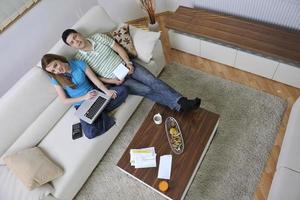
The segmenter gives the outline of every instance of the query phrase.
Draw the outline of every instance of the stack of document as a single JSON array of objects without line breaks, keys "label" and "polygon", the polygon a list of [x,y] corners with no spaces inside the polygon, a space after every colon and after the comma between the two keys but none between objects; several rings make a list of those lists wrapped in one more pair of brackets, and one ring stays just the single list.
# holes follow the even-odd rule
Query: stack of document
[{"label": "stack of document", "polygon": [[130,160],[131,166],[135,166],[135,168],[145,168],[156,167],[156,157],[155,148],[153,147],[148,147],[150,148],[132,149],[130,151]]}]

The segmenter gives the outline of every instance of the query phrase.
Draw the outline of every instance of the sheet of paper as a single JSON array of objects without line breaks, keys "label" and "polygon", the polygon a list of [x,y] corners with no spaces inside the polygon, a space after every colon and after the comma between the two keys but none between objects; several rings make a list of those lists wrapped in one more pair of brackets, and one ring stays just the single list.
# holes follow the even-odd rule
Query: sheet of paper
[{"label": "sheet of paper", "polygon": [[117,68],[113,71],[113,73],[119,80],[123,80],[125,78],[129,71],[129,69],[121,63],[120,63]]},{"label": "sheet of paper", "polygon": [[130,159],[130,162],[133,167],[135,165],[137,161],[142,161],[140,162],[145,161],[152,160],[156,160],[156,154],[149,156],[144,156],[132,155]]},{"label": "sheet of paper", "polygon": [[146,147],[148,148],[134,149],[130,149],[130,154],[133,154],[138,153],[136,154],[141,153],[147,153],[151,154],[155,153],[155,148],[153,147]]},{"label": "sheet of paper", "polygon": [[153,160],[136,160],[135,163],[135,168],[147,168],[156,167],[156,159],[151,159]]},{"label": "sheet of paper", "polygon": [[165,156],[160,156],[159,168],[158,173],[158,178],[161,179],[170,179],[171,174],[172,160],[172,155],[163,155]]}]

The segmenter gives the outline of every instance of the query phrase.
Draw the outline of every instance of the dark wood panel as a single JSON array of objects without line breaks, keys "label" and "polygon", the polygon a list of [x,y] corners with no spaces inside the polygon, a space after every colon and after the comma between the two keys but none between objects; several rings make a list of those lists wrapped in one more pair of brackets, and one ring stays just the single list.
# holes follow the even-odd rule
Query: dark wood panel
[{"label": "dark wood panel", "polygon": [[[184,192],[187,185],[200,158],[203,153],[208,142],[219,119],[219,115],[216,114],[203,109],[187,113],[179,113],[158,105],[154,105],[152,109],[139,129],[121,158],[117,165],[124,170],[155,189],[158,188],[159,179],[157,179],[158,167],[154,168],[140,169],[136,169],[130,165],[130,149],[137,148],[141,148],[154,146],[157,154],[157,166],[159,163],[159,156],[167,154],[173,154],[172,163],[172,167],[171,178],[169,182],[171,188],[164,194],[173,199],[180,199]],[[158,112],[162,114],[164,120],[171,115],[173,117],[178,121],[183,135],[185,146],[184,152],[180,155],[177,155],[172,152],[169,145],[165,131],[164,122],[160,125],[156,125],[152,120],[153,115]]]},{"label": "dark wood panel", "polygon": [[169,16],[166,21],[166,27],[172,29],[211,39],[220,42],[238,47],[244,49],[260,53],[267,56],[300,64],[300,32],[292,31],[277,26],[256,22],[233,16],[218,13],[202,9],[194,9],[180,6],[174,14]]}]

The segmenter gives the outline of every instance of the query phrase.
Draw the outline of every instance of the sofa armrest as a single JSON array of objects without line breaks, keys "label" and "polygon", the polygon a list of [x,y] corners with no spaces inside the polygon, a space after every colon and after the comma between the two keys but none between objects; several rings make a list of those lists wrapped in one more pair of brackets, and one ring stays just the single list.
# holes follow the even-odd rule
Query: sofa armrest
[{"label": "sofa armrest", "polygon": [[277,165],[277,169],[281,167],[286,167],[296,171],[300,173],[300,160],[298,159],[300,154],[300,145],[299,147],[300,135],[300,97],[298,97],[298,98],[294,104],[291,111],[285,134],[280,153]]},{"label": "sofa armrest", "polygon": [[279,169],[278,169],[275,174],[272,183],[270,191],[268,196],[268,200],[284,200],[282,199],[291,200],[299,200],[300,198],[300,192],[299,188],[300,182],[300,173],[294,171],[283,167]]},{"label": "sofa armrest", "polygon": [[158,40],[153,50],[153,56],[152,58],[157,65],[161,68],[163,68],[164,67],[166,63],[164,54],[162,46],[161,40]]}]

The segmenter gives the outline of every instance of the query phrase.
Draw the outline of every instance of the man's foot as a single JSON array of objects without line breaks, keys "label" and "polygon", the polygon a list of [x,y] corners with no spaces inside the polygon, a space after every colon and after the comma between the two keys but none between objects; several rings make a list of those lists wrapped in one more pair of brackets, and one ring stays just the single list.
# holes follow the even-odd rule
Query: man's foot
[{"label": "man's foot", "polygon": [[179,111],[181,111],[179,112],[188,111],[196,109],[200,106],[201,102],[201,99],[200,98],[196,98],[192,100],[189,100],[185,97],[181,97],[178,101],[178,103],[180,106],[181,107]]}]

